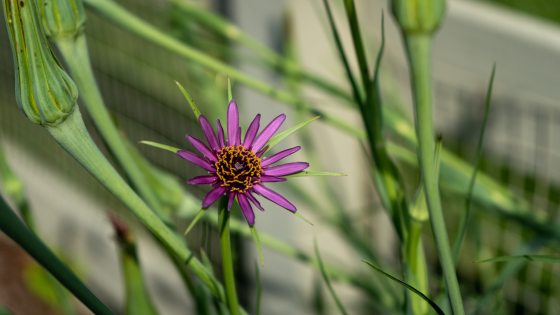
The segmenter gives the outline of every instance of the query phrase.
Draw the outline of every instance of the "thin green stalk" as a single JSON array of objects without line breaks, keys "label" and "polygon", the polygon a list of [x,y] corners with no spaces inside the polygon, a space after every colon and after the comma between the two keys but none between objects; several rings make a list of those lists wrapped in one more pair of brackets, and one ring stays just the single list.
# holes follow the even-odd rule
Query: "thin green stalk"
[{"label": "thin green stalk", "polygon": [[109,190],[127,206],[153,235],[169,250],[179,259],[187,264],[192,271],[196,274],[207,287],[211,289],[212,294],[220,299],[225,300],[222,288],[215,285],[216,281],[200,261],[193,255],[180,238],[163,223],[159,218],[125,182],[105,158],[94,144],[85,127],[78,108],[76,108],[72,114],[63,122],[56,126],[47,127],[48,131],[57,141],[61,145]]},{"label": "thin green stalk", "polygon": [[228,307],[231,315],[238,315],[239,304],[237,296],[235,280],[233,264],[233,258],[231,249],[230,228],[230,212],[227,208],[227,197],[222,197],[219,208],[219,228],[221,248],[222,263],[224,282]]},{"label": "thin green stalk", "polygon": [[431,79],[431,34],[417,34],[415,35],[405,35],[406,50],[410,66],[410,73],[415,112],[415,124],[418,141],[418,158],[425,191],[426,198],[430,215],[430,220],[438,254],[443,271],[449,300],[454,315],[464,315],[464,308],[451,252],[442,209],[438,183],[438,175],[435,171],[435,164],[434,153],[435,147],[432,108],[433,101]]},{"label": "thin green stalk", "polygon": [[64,286],[86,306],[96,314],[104,314],[111,315],[114,313],[94,295],[66,265],[60,261],[52,251],[32,232],[25,226],[8,206],[2,197],[0,197],[0,229],[20,246],[48,271]]},{"label": "thin green stalk", "polygon": [[183,43],[164,32],[159,30],[153,26],[138,18],[113,1],[107,0],[87,0],[84,2],[100,14],[124,28],[149,41],[159,46],[167,49],[185,58],[189,59],[214,71],[228,75],[232,80],[245,85],[255,90],[292,106],[305,108],[312,113],[321,116],[322,120],[331,124],[356,136],[358,136],[362,133],[353,126],[334,116],[312,107],[309,103],[303,101],[285,91],[281,91],[276,88],[237,70],[235,68],[215,59],[210,56]]},{"label": "thin green stalk", "polygon": [[163,217],[161,206],[155,194],[148,184],[143,174],[135,161],[129,152],[130,147],[127,147],[118,130],[114,124],[104,102],[98,87],[91,67],[85,35],[81,32],[77,37],[56,37],[55,41],[79,90],[81,98],[92,118],[97,128],[131,181],[133,185],[150,207]]}]

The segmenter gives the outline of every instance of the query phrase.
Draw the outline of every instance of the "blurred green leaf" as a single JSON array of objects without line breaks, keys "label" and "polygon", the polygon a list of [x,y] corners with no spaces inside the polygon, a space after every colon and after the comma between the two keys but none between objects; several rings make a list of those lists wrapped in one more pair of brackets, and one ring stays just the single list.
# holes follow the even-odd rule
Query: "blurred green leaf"
[{"label": "blurred green leaf", "polygon": [[551,263],[555,264],[560,263],[560,256],[546,255],[514,255],[512,256],[502,256],[476,261],[478,263],[489,263],[506,262],[510,261],[523,260],[529,262],[538,262]]},{"label": "blurred green leaf", "polygon": [[144,141],[140,141],[140,143],[147,145],[164,150],[174,153],[176,153],[181,150],[181,149],[173,147],[173,146],[163,144],[151,141],[150,141],[142,140]]}]

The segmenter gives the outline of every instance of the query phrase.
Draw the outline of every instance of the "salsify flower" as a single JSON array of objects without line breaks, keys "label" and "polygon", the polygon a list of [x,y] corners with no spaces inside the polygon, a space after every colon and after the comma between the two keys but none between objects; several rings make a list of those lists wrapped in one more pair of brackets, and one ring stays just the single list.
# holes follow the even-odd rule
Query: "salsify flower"
[{"label": "salsify flower", "polygon": [[277,116],[259,133],[260,113],[255,116],[242,139],[239,121],[239,112],[234,99],[229,104],[227,115],[227,138],[220,120],[217,120],[217,135],[208,120],[201,114],[198,119],[208,144],[188,134],[187,139],[203,156],[184,150],[180,150],[176,153],[182,158],[206,170],[208,174],[189,179],[187,183],[194,185],[211,185],[212,189],[207,193],[202,202],[202,207],[207,208],[223,196],[227,196],[228,200],[227,206],[229,211],[236,199],[245,218],[250,226],[254,226],[255,218],[253,210],[253,205],[262,211],[264,210],[259,201],[255,198],[255,194],[263,197],[294,213],[298,210],[289,200],[265,185],[269,183],[287,181],[284,176],[300,172],[307,168],[309,164],[305,162],[294,162],[276,165],[276,163],[300,150],[299,146],[287,149],[267,157],[262,156],[268,149],[267,143],[280,127],[286,118],[284,114]]}]

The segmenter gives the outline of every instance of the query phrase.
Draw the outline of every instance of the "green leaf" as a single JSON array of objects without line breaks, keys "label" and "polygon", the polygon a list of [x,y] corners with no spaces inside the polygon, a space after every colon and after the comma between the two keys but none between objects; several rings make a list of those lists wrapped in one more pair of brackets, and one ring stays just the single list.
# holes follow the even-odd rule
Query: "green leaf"
[{"label": "green leaf", "polygon": [[330,278],[327,272],[321,257],[320,254],[316,239],[314,241],[314,248],[316,257],[319,267],[321,274],[326,285],[340,312],[344,315],[348,315],[348,314],[339,298],[331,284]]},{"label": "green leaf", "polygon": [[460,257],[460,253],[463,241],[466,234],[466,229],[470,220],[471,214],[471,205],[473,197],[473,193],[482,158],[484,139],[485,132],[488,124],[488,120],[491,106],[491,101],[496,68],[496,65],[494,64],[489,82],[485,99],[485,107],[482,125],[477,145],[476,158],[469,183],[465,203],[465,210],[460,218],[457,236],[453,245],[453,257],[456,264]]},{"label": "green leaf", "polygon": [[320,118],[320,116],[316,116],[306,121],[300,123],[284,131],[277,134],[270,139],[267,143],[268,147],[267,151],[269,150],[280,142],[285,138],[287,137],[296,131],[304,127],[310,123]]},{"label": "green leaf", "polygon": [[476,261],[478,263],[488,263],[505,262],[519,260],[524,260],[530,262],[541,262],[557,264],[560,263],[560,256],[546,255],[514,255],[510,256],[502,256]]},{"label": "green leaf", "polygon": [[317,171],[313,171],[309,170],[311,171],[303,171],[293,174],[285,176],[283,177],[290,177],[290,178],[295,177],[299,177],[318,176],[336,176],[334,177],[341,176],[347,176],[347,174],[336,172]]},{"label": "green leaf", "polygon": [[228,102],[232,101],[233,100],[232,87],[231,81],[229,77],[228,76],[227,83],[227,88],[228,98]]},{"label": "green leaf", "polygon": [[113,312],[94,295],[66,265],[60,261],[52,251],[32,232],[25,226],[9,207],[2,197],[0,197],[0,228],[3,232],[20,246],[57,279],[64,286],[90,309],[94,314],[113,314]]},{"label": "green leaf", "polygon": [[202,208],[197,212],[197,213],[185,231],[183,235],[186,236],[187,236],[192,229],[204,215],[206,213],[206,209]]},{"label": "green leaf", "polygon": [[191,95],[190,95],[178,81],[175,81],[176,84],[185,98],[189,104],[196,118],[198,119],[198,118],[201,114],[201,112],[195,102]]},{"label": "green leaf", "polygon": [[144,141],[140,141],[140,143],[154,147],[171,152],[176,154],[177,152],[181,150],[181,149],[168,145],[163,144],[151,141],[142,140]]},{"label": "green leaf", "polygon": [[370,262],[363,260],[363,262],[370,266],[373,269],[378,272],[379,272],[390,279],[400,284],[420,297],[426,301],[433,309],[436,313],[441,315],[445,315],[445,314],[441,308],[432,300],[420,291],[409,284],[395,277],[376,266]]}]

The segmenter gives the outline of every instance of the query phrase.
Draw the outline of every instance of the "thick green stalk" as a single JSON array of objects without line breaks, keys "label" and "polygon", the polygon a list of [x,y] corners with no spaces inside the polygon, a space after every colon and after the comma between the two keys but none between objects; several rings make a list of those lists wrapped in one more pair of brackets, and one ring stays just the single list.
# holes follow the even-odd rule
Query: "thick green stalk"
[{"label": "thick green stalk", "polygon": [[104,102],[98,87],[91,67],[85,35],[81,32],[77,37],[56,37],[55,41],[79,90],[81,99],[85,105],[99,131],[108,145],[110,149],[132,182],[133,185],[149,206],[159,214],[163,213],[159,202],[153,191],[149,186],[143,174],[129,152],[127,147],[118,130],[114,124]]},{"label": "thick green stalk", "polygon": [[454,315],[463,315],[464,311],[462,299],[454,265],[450,249],[448,236],[442,209],[439,189],[438,178],[436,171],[434,155],[435,147],[432,106],[433,102],[431,79],[431,34],[417,34],[415,35],[405,35],[406,50],[410,66],[410,72],[415,112],[415,124],[418,141],[418,158],[430,216],[430,220],[438,254],[442,267],[451,307]]},{"label": "thick green stalk", "polygon": [[127,184],[105,158],[93,142],[84,125],[78,108],[63,122],[57,126],[47,127],[48,131],[56,140],[63,147],[76,159],[110,191],[126,205],[151,233],[170,251],[179,259],[187,264],[191,269],[212,292],[219,299],[224,300],[223,290],[220,286],[216,286],[216,281],[197,258],[185,246],[182,240],[163,223],[159,218]]},{"label": "thick green stalk", "polygon": [[13,240],[20,246],[48,271],[64,286],[86,306],[96,314],[105,314],[110,315],[114,313],[96,297],[80,280],[65,264],[60,261],[52,251],[32,232],[25,226],[8,206],[2,197],[0,197],[0,230]]},{"label": "thick green stalk", "polygon": [[230,315],[238,315],[239,306],[238,305],[238,299],[236,289],[235,278],[233,264],[233,258],[231,249],[230,228],[230,212],[227,208],[227,197],[222,197],[219,208],[219,228],[221,248],[222,263],[224,283],[228,307],[230,311]]}]

